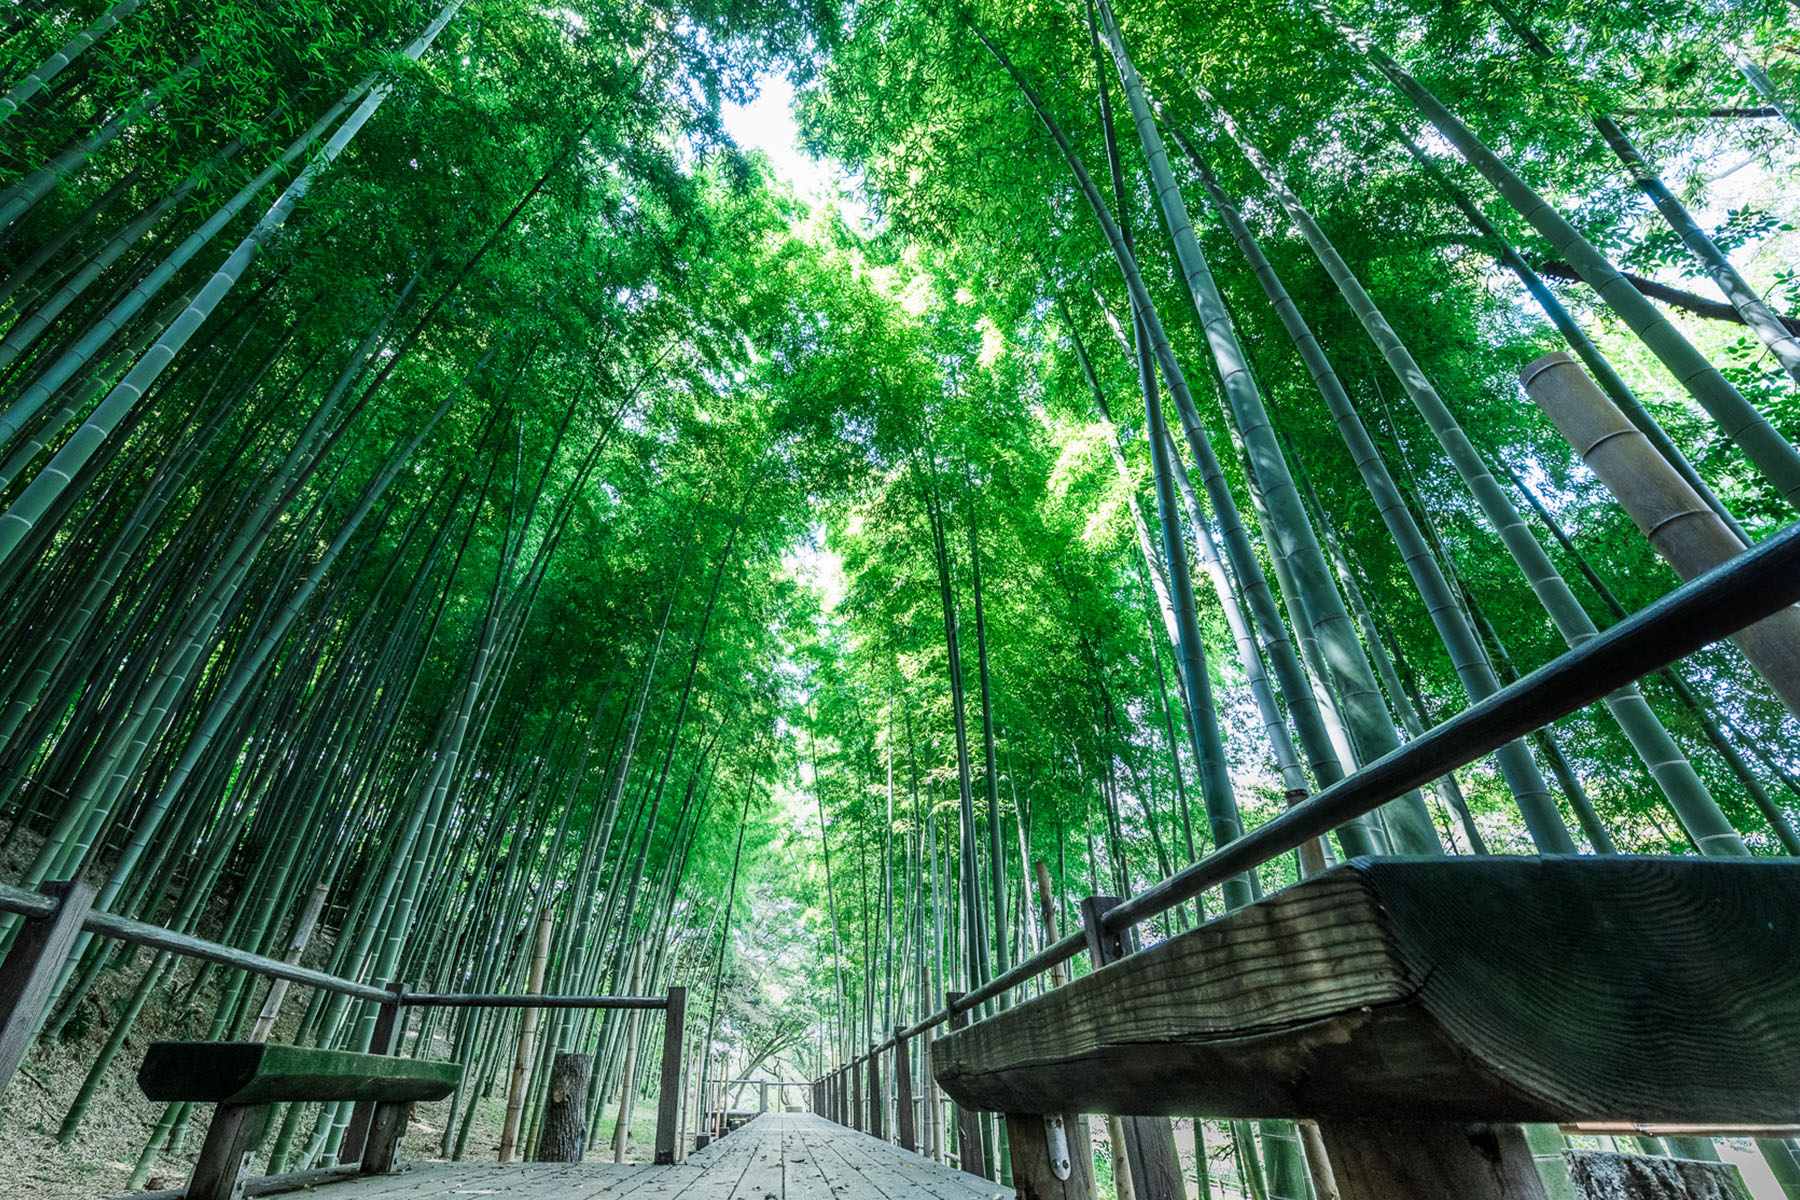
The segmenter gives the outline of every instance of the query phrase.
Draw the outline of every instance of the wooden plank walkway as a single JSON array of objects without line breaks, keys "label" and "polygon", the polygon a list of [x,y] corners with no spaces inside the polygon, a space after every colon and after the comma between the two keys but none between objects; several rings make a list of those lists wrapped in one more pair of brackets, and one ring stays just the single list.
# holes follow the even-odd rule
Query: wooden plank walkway
[{"label": "wooden plank walkway", "polygon": [[674,1167],[601,1163],[564,1164],[429,1163],[416,1165],[400,1175],[326,1184],[309,1193],[326,1200],[456,1200],[486,1196],[501,1200],[1013,1200],[1012,1190],[956,1170],[811,1114],[767,1113]]}]

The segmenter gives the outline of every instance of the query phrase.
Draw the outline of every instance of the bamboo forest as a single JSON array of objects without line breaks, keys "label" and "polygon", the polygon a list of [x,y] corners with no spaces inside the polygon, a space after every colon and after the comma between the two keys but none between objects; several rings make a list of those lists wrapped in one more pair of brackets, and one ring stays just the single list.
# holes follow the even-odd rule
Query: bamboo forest
[{"label": "bamboo forest", "polygon": [[1709,1200],[1800,1200],[1800,4],[1755,0],[0,0],[0,1197],[549,1197],[657,1200]]}]

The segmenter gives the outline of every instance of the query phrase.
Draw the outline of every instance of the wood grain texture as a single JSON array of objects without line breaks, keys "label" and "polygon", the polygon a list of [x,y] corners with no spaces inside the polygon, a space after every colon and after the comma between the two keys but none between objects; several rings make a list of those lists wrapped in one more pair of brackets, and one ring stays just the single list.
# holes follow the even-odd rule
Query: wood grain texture
[{"label": "wood grain texture", "polygon": [[212,1043],[162,1042],[151,1044],[138,1075],[139,1086],[149,1100],[250,1104],[337,1100],[392,1102],[441,1099],[453,1091],[463,1072],[460,1065],[342,1051],[261,1043]]},{"label": "wood grain texture", "polygon": [[910,1055],[909,1039],[899,1037],[896,1030],[895,1049],[895,1073],[896,1095],[895,1122],[896,1143],[904,1150],[915,1152],[918,1148]]},{"label": "wood grain texture", "polygon": [[681,1154],[679,1125],[683,1094],[682,1048],[684,1035],[687,994],[686,988],[677,986],[669,989],[665,1011],[664,1042],[661,1062],[656,1124],[654,1139],[654,1159],[657,1164],[667,1165],[676,1162]]},{"label": "wood grain texture", "polygon": [[1013,1177],[1018,1200],[1093,1200],[1095,1193],[1092,1150],[1085,1117],[1065,1113],[1061,1118],[1068,1164],[1067,1178],[1059,1178],[1052,1164],[1046,1117],[1040,1114],[1007,1114],[1005,1118]]},{"label": "wood grain texture", "polygon": [[1602,1151],[1570,1150],[1563,1152],[1573,1182],[1585,1200],[1751,1200],[1749,1192],[1737,1167],[1727,1163],[1644,1155],[1631,1155]]},{"label": "wood grain texture", "polygon": [[1136,1200],[1186,1200],[1185,1181],[1175,1143],[1171,1120],[1161,1117],[1128,1116],[1121,1119],[1128,1167]]},{"label": "wood grain texture", "polygon": [[24,921],[0,967],[0,1092],[4,1092],[31,1047],[56,980],[92,906],[96,893],[92,885],[53,881],[42,890],[55,905],[48,914]]},{"label": "wood grain texture", "polygon": [[220,1104],[214,1113],[185,1193],[188,1200],[238,1200],[243,1194],[243,1182],[252,1154],[266,1127],[269,1110],[267,1106]]},{"label": "wood grain texture", "polygon": [[542,1125],[534,1156],[537,1162],[580,1162],[585,1152],[587,1121],[587,1098],[594,1062],[594,1055],[558,1050],[553,1059],[544,1102]]},{"label": "wood grain texture", "polygon": [[1319,1126],[1343,1200],[1548,1200],[1530,1150],[1516,1126],[1465,1125],[1441,1122],[1403,1122],[1345,1121]]},{"label": "wood grain texture", "polygon": [[673,1165],[437,1163],[411,1165],[404,1174],[329,1183],[309,1193],[323,1200],[462,1200],[470,1195],[501,1200],[1011,1200],[1012,1192],[830,1123],[817,1115],[773,1112],[758,1116],[731,1135]]},{"label": "wood grain texture", "polygon": [[[980,1132],[978,1109],[982,1106],[966,1103],[951,1093],[956,1102],[955,1128],[957,1135],[957,1154],[961,1169],[967,1173],[985,1178],[988,1174]],[[955,1005],[965,993],[951,992],[946,994],[946,1004],[951,1010],[948,1024],[953,1036],[958,1031],[966,1031],[970,1028],[967,1013],[955,1011]],[[997,1111],[1045,1111],[1031,1106],[1000,1107]],[[933,1046],[934,1072],[941,1045],[941,1041]]]},{"label": "wood grain texture", "polygon": [[400,1149],[402,1140],[411,1119],[413,1105],[411,1101],[382,1101],[374,1103],[360,1163],[361,1173],[367,1175],[381,1175],[394,1173],[400,1169]]},{"label": "wood grain texture", "polygon": [[1082,1111],[1145,1115],[1556,1122],[1694,1122],[1733,1128],[1800,1122],[1800,861],[1621,858],[1358,859],[934,1042],[933,1074],[960,1105],[1005,1111]]},{"label": "wood grain texture", "polygon": [[[386,998],[379,1004],[367,1051],[374,1055],[394,1055],[403,1038],[406,1013],[402,1003],[407,990],[403,982],[389,982],[384,994]],[[338,1158],[341,1163],[357,1162],[363,1159],[375,1115],[375,1101],[361,1098],[354,1105],[350,1119],[339,1145]]]}]

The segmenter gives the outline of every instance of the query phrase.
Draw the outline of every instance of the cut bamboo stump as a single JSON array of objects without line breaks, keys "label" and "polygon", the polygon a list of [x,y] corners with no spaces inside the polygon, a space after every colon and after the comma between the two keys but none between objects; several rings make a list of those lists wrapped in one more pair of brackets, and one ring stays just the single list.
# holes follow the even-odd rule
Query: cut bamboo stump
[{"label": "cut bamboo stump", "polygon": [[1579,1195],[1585,1200],[1749,1200],[1749,1193],[1736,1166],[1725,1163],[1653,1156],[1570,1150],[1563,1153]]},{"label": "cut bamboo stump", "polygon": [[555,1054],[549,1076],[541,1134],[536,1148],[535,1159],[540,1162],[581,1162],[585,1153],[587,1123],[587,1098],[594,1062],[593,1054],[560,1051]]}]

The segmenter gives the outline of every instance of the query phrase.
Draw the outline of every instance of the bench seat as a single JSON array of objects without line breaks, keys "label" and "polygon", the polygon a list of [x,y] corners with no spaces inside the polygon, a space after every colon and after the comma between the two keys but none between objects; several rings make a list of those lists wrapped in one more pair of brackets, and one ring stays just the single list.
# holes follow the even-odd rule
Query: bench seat
[{"label": "bench seat", "polygon": [[376,1054],[259,1043],[160,1042],[152,1044],[138,1073],[139,1086],[149,1100],[212,1104],[217,1105],[186,1193],[187,1200],[239,1200],[249,1165],[277,1103],[352,1102],[357,1104],[339,1150],[340,1161],[359,1162],[361,1174],[385,1174],[397,1169],[399,1145],[415,1102],[441,1099],[453,1093],[463,1074],[461,1065]]},{"label": "bench seat", "polygon": [[137,1077],[141,1089],[150,1100],[243,1105],[319,1101],[365,1101],[394,1103],[442,1099],[454,1091],[463,1070],[458,1064],[345,1051],[260,1043],[159,1042],[151,1045]]},{"label": "bench seat", "polygon": [[1793,860],[1610,857],[1357,859],[935,1041],[935,1079],[961,1105],[1005,1112],[1092,1112],[1246,1118],[1656,1123],[1749,1131],[1800,1124],[1800,862]]}]

